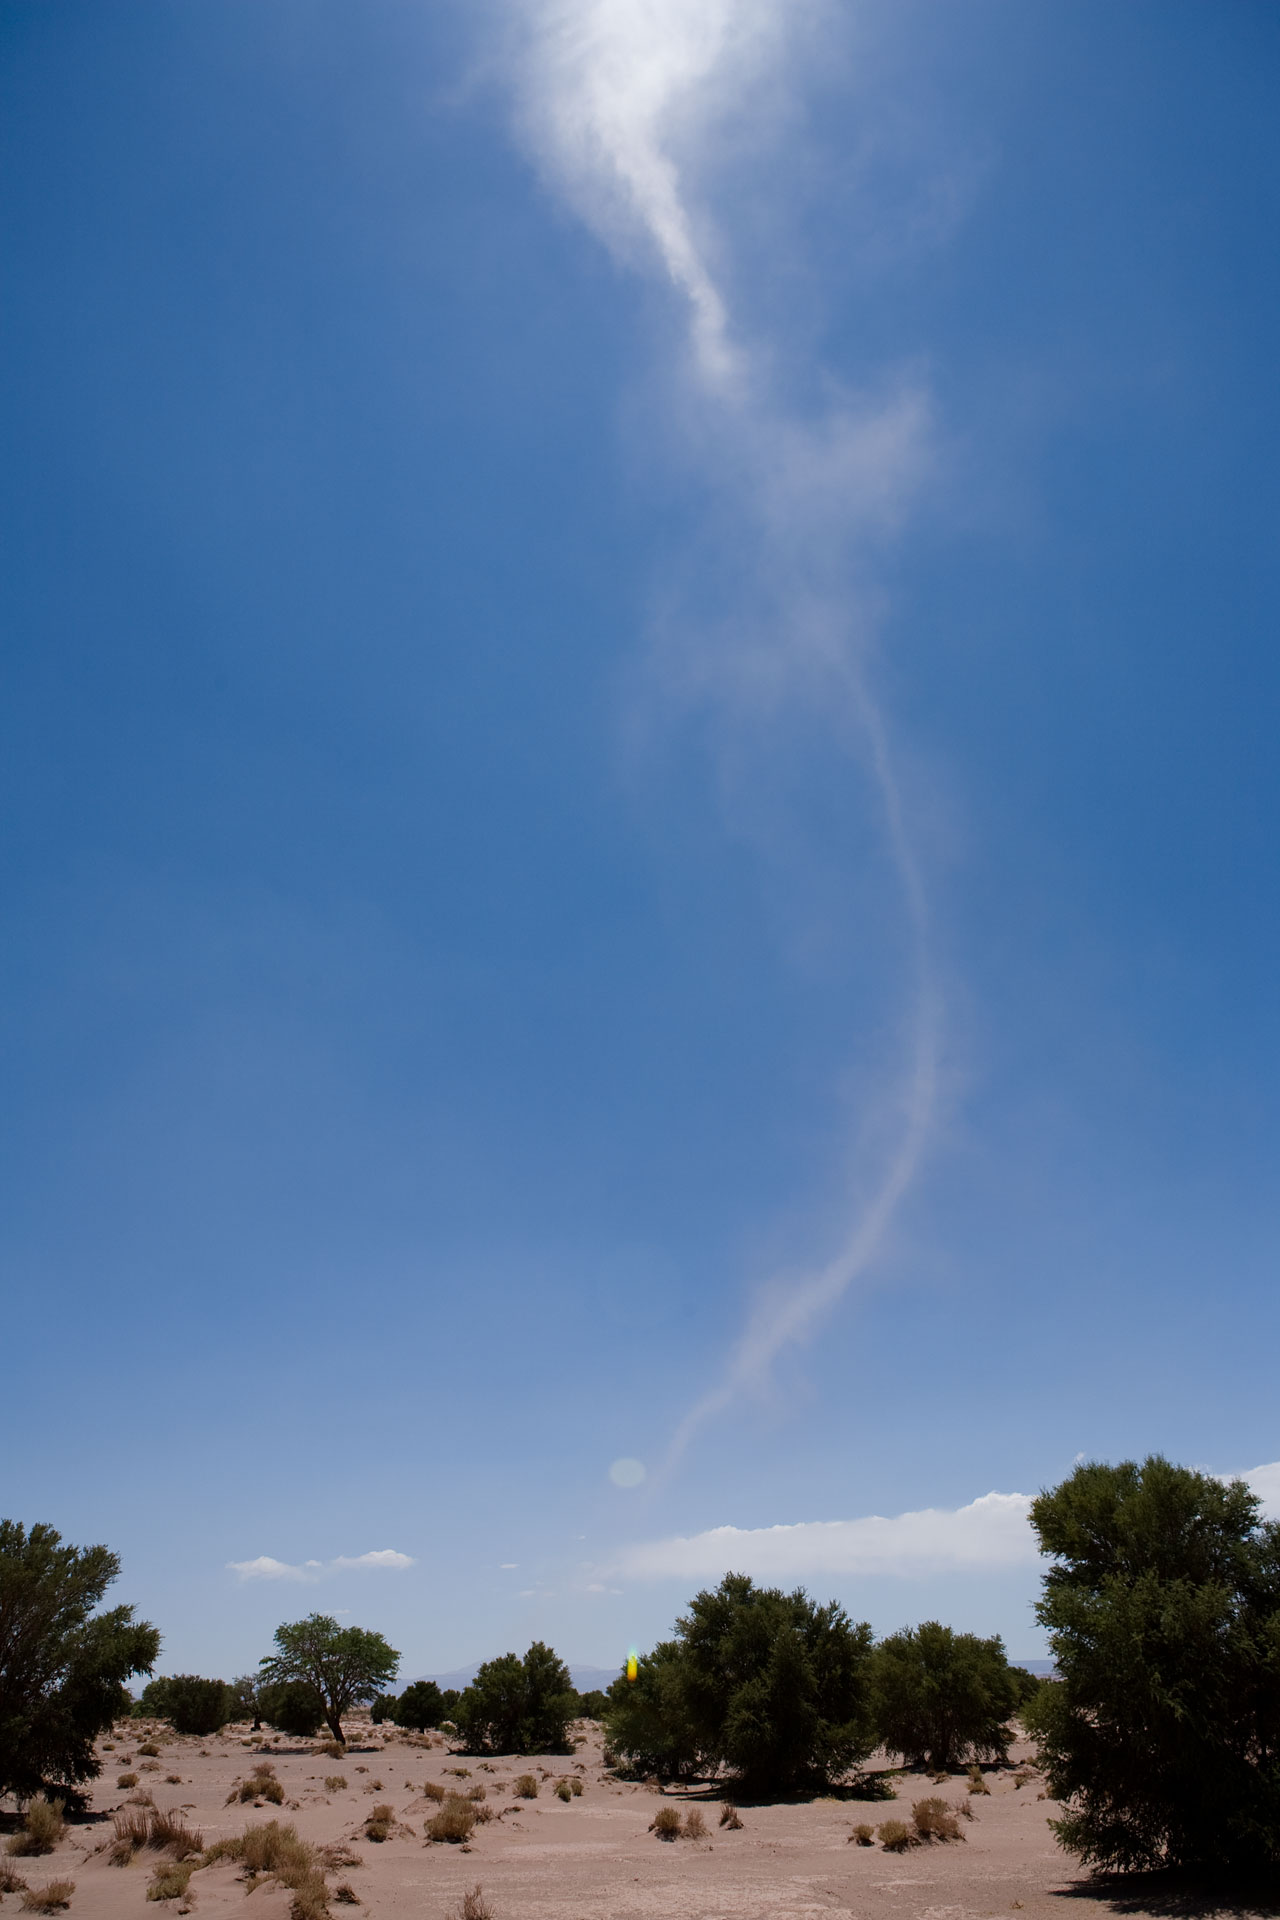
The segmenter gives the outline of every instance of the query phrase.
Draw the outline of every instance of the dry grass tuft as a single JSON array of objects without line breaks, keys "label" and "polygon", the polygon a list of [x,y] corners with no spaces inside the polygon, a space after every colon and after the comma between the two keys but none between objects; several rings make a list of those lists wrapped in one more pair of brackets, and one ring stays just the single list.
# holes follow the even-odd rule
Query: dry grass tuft
[{"label": "dry grass tuft", "polygon": [[555,1794],[565,1803],[570,1802],[573,1796],[571,1787],[568,1779],[561,1779],[556,1783]]},{"label": "dry grass tuft", "polygon": [[395,1817],[393,1808],[387,1804],[380,1804],[371,1809],[365,1823],[365,1834],[367,1839],[373,1842],[380,1843],[387,1841],[394,1827]]},{"label": "dry grass tuft", "polygon": [[679,1811],[673,1807],[668,1806],[660,1809],[650,1824],[649,1831],[656,1833],[661,1840],[672,1841],[678,1838],[681,1830],[681,1819]]},{"label": "dry grass tuft", "polygon": [[696,1841],[705,1838],[707,1834],[706,1824],[702,1810],[698,1807],[693,1807],[686,1812],[684,1822],[683,1837]]},{"label": "dry grass tuft", "polygon": [[539,1784],[535,1775],[531,1773],[523,1773],[515,1780],[513,1790],[518,1797],[532,1799],[538,1797]]},{"label": "dry grass tuft", "polygon": [[495,1920],[494,1910],[484,1895],[481,1886],[478,1884],[471,1889],[464,1892],[459,1903],[450,1916],[450,1920]]},{"label": "dry grass tuft", "polygon": [[321,1858],[327,1870],[334,1871],[363,1865],[362,1857],[343,1841],[339,1841],[320,1848]]},{"label": "dry grass tuft", "polygon": [[892,1819],[881,1823],[878,1830],[878,1835],[885,1850],[897,1853],[904,1852],[910,1847],[920,1844],[919,1836],[914,1827],[900,1820]]},{"label": "dry grass tuft", "polygon": [[171,1774],[166,1776],[166,1784],[173,1785],[179,1785],[183,1784],[181,1776],[176,1774]]},{"label": "dry grass tuft", "polygon": [[332,1896],[335,1902],[339,1904],[356,1905],[361,1904],[359,1897],[349,1883],[343,1882],[335,1888]]},{"label": "dry grass tuft", "polygon": [[342,1743],[332,1739],[319,1745],[316,1750],[320,1754],[336,1759],[342,1759],[346,1757],[346,1746]]},{"label": "dry grass tuft", "polygon": [[912,1809],[913,1824],[920,1839],[926,1841],[951,1841],[964,1839],[955,1809],[940,1797],[929,1797],[914,1803]]},{"label": "dry grass tuft", "polygon": [[483,1783],[477,1783],[467,1790],[467,1798],[473,1802],[484,1802],[487,1798],[487,1786]]},{"label": "dry grass tuft", "polygon": [[159,1865],[154,1869],[153,1877],[147,1888],[146,1897],[148,1901],[160,1901],[185,1897],[188,1893],[189,1883],[195,1862],[190,1861],[174,1862]]},{"label": "dry grass tuft", "polygon": [[56,1880],[37,1888],[28,1888],[23,1891],[20,1903],[22,1910],[36,1913],[51,1914],[68,1908],[75,1891],[75,1882],[68,1880]]},{"label": "dry grass tuft", "polygon": [[718,1823],[720,1827],[738,1831],[743,1825],[735,1805],[731,1801],[727,1801],[722,1804]]},{"label": "dry grass tuft", "polygon": [[158,1758],[161,1750],[159,1746],[152,1741],[147,1741],[137,1748],[138,1754],[145,1757]]},{"label": "dry grass tuft", "polygon": [[875,1829],[871,1824],[863,1822],[856,1825],[849,1834],[848,1839],[850,1843],[855,1843],[860,1846],[870,1847],[874,1844],[875,1836]]},{"label": "dry grass tuft", "polygon": [[340,1774],[325,1775],[324,1785],[327,1792],[334,1793],[346,1790],[348,1783],[346,1777]]},{"label": "dry grass tuft", "polygon": [[24,1890],[28,1883],[15,1869],[0,1862],[0,1897],[5,1894]]},{"label": "dry grass tuft", "polygon": [[447,1795],[447,1791],[441,1783],[433,1781],[429,1781],[424,1784],[422,1791],[424,1796],[437,1803],[443,1802]]},{"label": "dry grass tuft", "polygon": [[449,1794],[439,1811],[425,1826],[426,1837],[433,1842],[465,1842],[469,1840],[477,1820],[477,1808],[472,1802],[455,1794]]},{"label": "dry grass tuft", "polygon": [[968,1792],[973,1795],[990,1795],[990,1789],[986,1782],[980,1766],[976,1762],[968,1769]]},{"label": "dry grass tuft", "polygon": [[136,1772],[126,1771],[117,1777],[117,1789],[127,1791],[137,1786],[139,1777]]},{"label": "dry grass tuft", "polygon": [[495,1817],[493,1808],[486,1804],[475,1804],[474,1809],[477,1824],[487,1824]]},{"label": "dry grass tuft", "polygon": [[44,1795],[32,1799],[26,1810],[22,1830],[11,1837],[5,1850],[10,1856],[28,1857],[51,1853],[62,1837],[66,1827],[63,1816],[65,1803],[61,1800],[50,1801]]}]

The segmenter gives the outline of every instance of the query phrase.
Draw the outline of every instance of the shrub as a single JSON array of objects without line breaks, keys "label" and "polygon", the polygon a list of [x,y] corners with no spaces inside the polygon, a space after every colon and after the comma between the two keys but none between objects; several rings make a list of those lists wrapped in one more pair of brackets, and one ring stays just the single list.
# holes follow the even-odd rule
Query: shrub
[{"label": "shrub", "polygon": [[538,1797],[539,1785],[537,1778],[534,1774],[526,1772],[517,1777],[514,1783],[513,1790],[518,1797],[532,1799]]},{"label": "shrub", "polygon": [[393,1830],[395,1817],[393,1808],[386,1804],[378,1804],[372,1809],[366,1819],[365,1826],[365,1835],[368,1840],[379,1843],[384,1842]]},{"label": "shrub", "polygon": [[849,1841],[865,1847],[870,1847],[874,1844],[875,1836],[875,1828],[866,1822],[855,1825],[849,1836]]},{"label": "shrub", "polygon": [[450,1920],[495,1920],[494,1910],[485,1897],[481,1886],[478,1884],[468,1891],[464,1892],[458,1905],[453,1911]]},{"label": "shrub", "polygon": [[601,1690],[595,1689],[578,1693],[576,1717],[596,1721],[602,1720],[608,1708],[608,1694]]},{"label": "shrub", "polygon": [[658,1811],[650,1825],[649,1831],[656,1833],[661,1840],[673,1841],[679,1836],[681,1828],[681,1815],[675,1807],[665,1806]]},{"label": "shrub", "polygon": [[568,1783],[573,1797],[581,1797],[584,1791],[584,1784],[581,1778],[575,1775],[570,1778]]},{"label": "shrub", "polygon": [[340,1774],[325,1775],[324,1782],[326,1791],[330,1793],[340,1792],[346,1790],[348,1785],[346,1777]]},{"label": "shrub", "polygon": [[467,1797],[474,1802],[479,1802],[487,1799],[487,1787],[482,1783],[477,1783],[467,1790]]},{"label": "shrub", "polygon": [[159,1901],[183,1897],[188,1894],[190,1877],[194,1869],[194,1862],[188,1861],[174,1862],[158,1865],[154,1870],[152,1879],[147,1888],[146,1897],[148,1901]]},{"label": "shrub", "polygon": [[260,1663],[264,1682],[270,1684],[305,1683],[320,1703],[321,1713],[335,1740],[342,1741],[342,1717],[359,1704],[374,1699],[394,1676],[401,1657],[380,1634],[353,1626],[341,1627],[335,1618],[316,1613],[299,1622],[281,1624],[274,1636],[277,1652]]},{"label": "shrub", "polygon": [[453,1710],[454,1721],[469,1746],[481,1752],[525,1753],[559,1751],[566,1748],[568,1726],[575,1713],[577,1698],[566,1666],[546,1644],[534,1641],[522,1659],[510,1653],[483,1664]]},{"label": "shrub", "polygon": [[173,1785],[181,1785],[182,1781],[181,1776],[176,1774],[171,1774],[166,1776],[166,1784]]},{"label": "shrub", "polygon": [[557,1782],[555,1789],[556,1795],[567,1803],[572,1799],[572,1790],[568,1779],[562,1779]]},{"label": "shrub", "polygon": [[77,1783],[98,1777],[102,1763],[94,1742],[130,1709],[123,1682],[132,1674],[150,1670],[160,1646],[156,1628],[136,1620],[130,1605],[98,1612],[103,1595],[120,1570],[118,1560],[105,1546],[65,1547],[53,1527],[0,1521],[0,1617],[4,1622],[0,1664],[0,1791],[24,1800],[49,1788],[71,1805],[84,1803]]},{"label": "shrub", "polygon": [[972,1795],[989,1795],[990,1791],[979,1764],[975,1762],[968,1768],[968,1792]]},{"label": "shrub", "polygon": [[982,1639],[931,1621],[888,1637],[876,1648],[873,1665],[877,1729],[883,1746],[902,1755],[909,1765],[927,1764],[932,1771],[947,1773],[969,1756],[1004,1760],[1011,1737],[1007,1725],[1015,1704],[1015,1690],[1001,1638]]},{"label": "shrub", "polygon": [[718,1825],[729,1830],[739,1830],[743,1825],[735,1805],[731,1801],[727,1801],[722,1804],[719,1817]]},{"label": "shrub", "polygon": [[487,1824],[494,1818],[494,1809],[486,1804],[474,1804],[476,1823],[480,1825]]},{"label": "shrub", "polygon": [[179,1734],[201,1737],[217,1732],[235,1716],[236,1699],[223,1681],[190,1675],[154,1678],[144,1689],[138,1705],[147,1716],[168,1721]]},{"label": "shrub", "polygon": [[1142,1464],[1082,1465],[1062,1485],[1033,1502],[1032,1519],[1043,1553],[1054,1556],[1036,1612],[1049,1633],[1059,1678],[1045,1682],[1024,1712],[1024,1724],[1039,1738],[1048,1791],[1069,1809],[1053,1825],[1060,1842],[1088,1863],[1107,1869],[1181,1868],[1274,1874],[1280,1855],[1280,1526],[1261,1522],[1258,1499],[1241,1480],[1226,1484],[1153,1455]]},{"label": "shrub", "polygon": [[941,1797],[927,1797],[914,1803],[912,1809],[913,1822],[917,1833],[922,1840],[938,1840],[943,1841],[960,1840],[964,1839],[955,1810]]},{"label": "shrub", "polygon": [[50,1881],[43,1887],[25,1889],[22,1894],[20,1905],[24,1911],[46,1914],[57,1912],[68,1908],[75,1891],[75,1882],[67,1880]]},{"label": "shrub", "polygon": [[696,1841],[705,1837],[707,1831],[703,1812],[699,1807],[693,1807],[686,1812],[684,1823],[684,1837]]},{"label": "shrub", "polygon": [[160,1747],[151,1739],[138,1746],[137,1751],[139,1755],[149,1758],[158,1758],[161,1751]]},{"label": "shrub", "polygon": [[446,1789],[440,1782],[428,1781],[424,1785],[422,1790],[424,1796],[438,1803],[443,1801],[446,1797]]},{"label": "shrub", "polygon": [[65,1829],[64,1813],[65,1804],[61,1799],[52,1801],[41,1796],[32,1800],[26,1810],[22,1830],[7,1842],[6,1852],[12,1856],[39,1856],[52,1852],[62,1837]]},{"label": "shrub", "polygon": [[17,1871],[0,1861],[0,1896],[8,1893],[24,1890],[27,1886],[27,1882]]},{"label": "shrub", "polygon": [[878,1829],[878,1836],[885,1850],[900,1853],[919,1843],[919,1837],[914,1828],[901,1820],[892,1819],[881,1823]]},{"label": "shrub", "polygon": [[465,1842],[469,1839],[476,1823],[476,1810],[473,1803],[455,1794],[449,1794],[436,1814],[426,1825],[425,1830],[428,1839],[434,1842]]},{"label": "shrub", "polygon": [[854,1625],[835,1602],[820,1607],[804,1593],[757,1587],[747,1575],[729,1574],[716,1590],[698,1593],[677,1625],[677,1636],[640,1660],[634,1682],[623,1676],[609,1688],[608,1742],[636,1768],[685,1779],[701,1769],[723,1766],[756,1791],[775,1793],[841,1776],[874,1746],[870,1682],[871,1629]]}]

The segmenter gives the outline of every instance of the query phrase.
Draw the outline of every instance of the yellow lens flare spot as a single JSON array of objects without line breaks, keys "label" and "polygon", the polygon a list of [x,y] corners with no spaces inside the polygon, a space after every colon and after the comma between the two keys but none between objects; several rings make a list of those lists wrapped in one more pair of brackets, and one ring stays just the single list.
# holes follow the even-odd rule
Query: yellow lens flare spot
[{"label": "yellow lens flare spot", "polygon": [[629,1682],[634,1682],[638,1674],[638,1658],[636,1653],[633,1649],[627,1656],[626,1667],[626,1675]]}]

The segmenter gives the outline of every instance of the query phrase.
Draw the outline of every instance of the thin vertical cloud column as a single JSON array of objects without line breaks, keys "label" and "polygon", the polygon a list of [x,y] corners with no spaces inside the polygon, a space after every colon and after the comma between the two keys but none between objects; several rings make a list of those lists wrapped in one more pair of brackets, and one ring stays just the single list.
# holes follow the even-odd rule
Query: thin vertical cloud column
[{"label": "thin vertical cloud column", "polygon": [[815,1271],[790,1275],[763,1290],[717,1381],[679,1423],[666,1463],[673,1465],[699,1427],[745,1391],[762,1387],[782,1350],[805,1341],[868,1269],[919,1170],[936,1112],[939,1014],[930,971],[926,894],[907,828],[883,715],[868,686],[864,658],[872,627],[861,590],[875,542],[897,524],[928,460],[928,398],[916,384],[904,381],[873,405],[838,395],[817,420],[800,418],[775,400],[768,372],[773,355],[742,340],[708,258],[715,228],[689,189],[720,112],[764,71],[783,72],[788,30],[817,12],[817,0],[531,0],[517,13],[522,42],[516,77],[522,135],[546,180],[617,254],[669,282],[687,312],[688,363],[672,368],[673,389],[699,416],[697,457],[751,554],[754,602],[770,614],[730,623],[730,639],[688,632],[664,647],[667,682],[714,713],[723,731],[744,744],[787,712],[860,739],[901,893],[912,950],[907,1057],[891,1107],[897,1143],[852,1212],[841,1246]]}]

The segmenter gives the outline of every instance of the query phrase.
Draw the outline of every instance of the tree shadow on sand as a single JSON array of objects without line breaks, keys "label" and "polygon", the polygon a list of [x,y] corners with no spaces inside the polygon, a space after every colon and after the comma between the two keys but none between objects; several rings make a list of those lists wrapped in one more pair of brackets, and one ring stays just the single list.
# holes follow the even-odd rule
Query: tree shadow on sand
[{"label": "tree shadow on sand", "polygon": [[1270,1916],[1280,1916],[1280,1887],[1273,1876],[1265,1883],[1260,1880],[1215,1881],[1167,1872],[1092,1875],[1052,1890],[1056,1898],[1094,1902],[1117,1914],[1152,1917],[1156,1920],[1213,1920],[1214,1915],[1226,1920],[1266,1920]]}]

